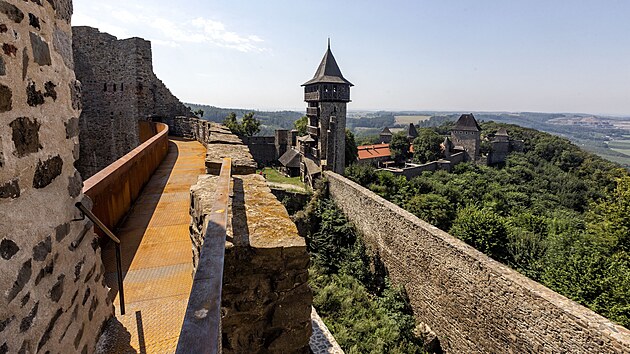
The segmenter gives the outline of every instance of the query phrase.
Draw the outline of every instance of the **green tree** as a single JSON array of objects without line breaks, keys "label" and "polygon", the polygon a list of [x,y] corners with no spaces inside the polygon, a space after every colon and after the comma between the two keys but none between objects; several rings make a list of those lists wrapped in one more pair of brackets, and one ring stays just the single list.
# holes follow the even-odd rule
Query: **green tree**
[{"label": "green tree", "polygon": [[349,129],[345,129],[345,165],[348,166],[352,164],[357,161],[358,155],[358,150],[354,135]]},{"label": "green tree", "polygon": [[223,123],[223,125],[230,129],[232,133],[239,135],[241,135],[241,130],[240,132],[241,127],[234,112],[230,112],[226,117]]},{"label": "green tree", "polygon": [[204,110],[200,108],[201,109],[199,109],[195,111],[193,111],[193,115],[194,114],[199,117],[202,118],[203,118],[204,114]]},{"label": "green tree", "polygon": [[246,113],[242,118],[240,124],[238,121],[234,112],[231,112],[224,120],[223,124],[231,130],[235,134],[239,136],[246,136],[250,137],[258,133],[260,129],[261,122],[254,117],[254,112]]},{"label": "green tree", "polygon": [[302,117],[295,121],[294,123],[294,127],[298,132],[298,136],[305,136],[307,133],[308,117],[306,116],[302,116]]},{"label": "green tree", "polygon": [[413,197],[405,204],[405,209],[422,219],[443,230],[448,230],[455,213],[453,208],[448,199],[440,195],[430,193],[426,194],[420,194]]},{"label": "green tree", "polygon": [[440,158],[442,154],[441,147],[440,146],[444,139],[437,133],[431,129],[424,128],[426,129],[420,129],[419,136],[413,140],[414,149],[413,158],[414,162],[421,163],[425,163],[430,161],[434,161]]},{"label": "green tree", "polygon": [[241,122],[242,130],[242,135],[250,137],[258,133],[260,129],[261,122],[254,117],[254,112],[251,112],[244,115]]},{"label": "green tree", "polygon": [[399,132],[394,134],[391,141],[390,146],[390,151],[392,160],[396,161],[397,163],[401,163],[407,160],[409,154],[410,145],[405,133],[403,132]]},{"label": "green tree", "polygon": [[450,231],[450,233],[466,242],[480,251],[498,260],[505,260],[505,252],[507,240],[507,230],[503,218],[498,215],[493,211],[487,208],[481,209],[475,206],[470,206],[460,209]]}]

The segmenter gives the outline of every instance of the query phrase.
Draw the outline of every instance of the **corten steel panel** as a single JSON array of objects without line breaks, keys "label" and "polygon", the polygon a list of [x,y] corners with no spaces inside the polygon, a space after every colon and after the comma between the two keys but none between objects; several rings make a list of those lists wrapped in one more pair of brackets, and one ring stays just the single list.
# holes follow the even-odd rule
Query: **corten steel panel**
[{"label": "corten steel panel", "polygon": [[[169,145],[168,138],[168,126],[162,123],[152,123],[155,127],[157,134],[124,156],[90,178],[85,181],[83,192],[92,199],[94,205],[92,211],[108,228],[113,229],[127,213],[135,199],[139,196],[142,189],[167,154]],[[99,235],[100,231],[96,230]]]}]

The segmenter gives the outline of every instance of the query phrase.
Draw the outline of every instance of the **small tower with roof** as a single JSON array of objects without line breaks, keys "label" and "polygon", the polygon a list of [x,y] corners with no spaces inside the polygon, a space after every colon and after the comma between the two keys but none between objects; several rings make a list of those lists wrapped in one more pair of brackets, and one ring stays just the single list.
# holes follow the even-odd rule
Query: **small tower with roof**
[{"label": "small tower with roof", "polygon": [[465,151],[467,161],[475,161],[479,159],[480,155],[480,143],[481,145],[480,135],[481,129],[472,113],[470,114],[462,114],[451,130],[451,142],[455,145],[455,149],[460,149]]},{"label": "small tower with roof", "polygon": [[391,142],[393,134],[391,132],[388,128],[389,127],[385,127],[380,133],[379,135],[379,139],[381,143],[385,143],[388,144]]},{"label": "small tower with roof", "polygon": [[[322,170],[329,170],[339,173],[343,173],[345,166],[345,140],[346,118],[346,106],[350,99],[350,88],[354,85],[344,78],[338,65],[331,51],[329,39],[327,50],[313,78],[302,85],[305,93],[304,98],[307,103],[307,112],[308,122],[307,131],[313,141],[310,146],[305,148],[304,158],[311,159]],[[314,174],[311,170],[307,172]]]}]

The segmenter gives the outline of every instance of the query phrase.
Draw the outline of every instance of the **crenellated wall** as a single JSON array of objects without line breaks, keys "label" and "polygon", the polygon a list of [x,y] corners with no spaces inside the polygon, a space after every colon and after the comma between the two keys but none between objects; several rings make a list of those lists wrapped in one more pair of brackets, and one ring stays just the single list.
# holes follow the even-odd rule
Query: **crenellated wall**
[{"label": "crenellated wall", "polygon": [[357,184],[337,174],[326,172],[331,197],[363,235],[366,243],[381,257],[394,283],[405,287],[417,319],[427,324],[439,337],[442,348],[451,353],[630,353],[630,331],[535,282],[484,255],[480,252]]},{"label": "crenellated wall", "polygon": [[188,116],[192,115],[189,109],[183,105],[153,73],[151,42],[137,37],[120,40],[95,28],[81,26],[72,28],[74,37],[72,44],[75,60],[75,69],[77,78],[81,83],[83,109],[80,119],[81,148],[78,168],[84,178],[90,177],[138,146],[141,142],[138,121],[150,118],[155,121],[165,121],[179,115]]},{"label": "crenellated wall", "polygon": [[29,1],[18,0],[0,1],[0,37],[3,53],[0,57],[0,353],[34,352],[91,353],[105,321],[113,315],[113,307],[107,296],[99,247],[90,222],[82,219],[74,204],[81,201],[89,206],[90,202],[82,195],[82,178],[73,166],[78,157],[79,137],[79,85],[75,79],[71,44],[72,34],[70,23],[72,4],[70,0]]}]

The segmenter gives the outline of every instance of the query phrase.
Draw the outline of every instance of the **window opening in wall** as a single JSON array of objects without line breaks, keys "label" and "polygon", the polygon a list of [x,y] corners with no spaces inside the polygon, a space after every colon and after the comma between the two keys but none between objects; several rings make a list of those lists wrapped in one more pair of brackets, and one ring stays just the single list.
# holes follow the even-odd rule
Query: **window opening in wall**
[{"label": "window opening in wall", "polygon": [[120,88],[121,91],[124,91],[124,83],[121,83]]},{"label": "window opening in wall", "polygon": [[107,85],[105,82],[103,89],[104,92],[108,91],[107,90]]},{"label": "window opening in wall", "polygon": [[117,90],[117,85],[115,84],[113,84],[113,91],[116,92]]}]

